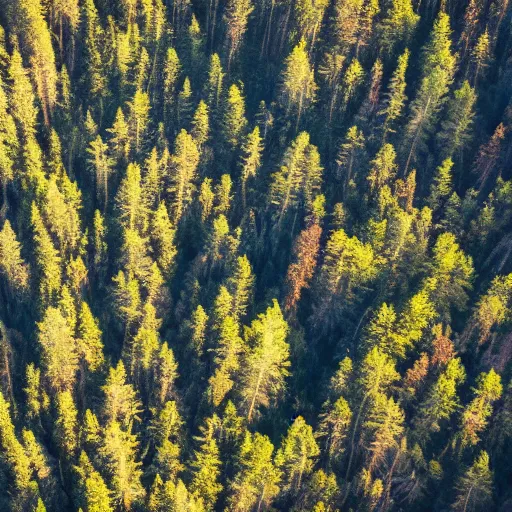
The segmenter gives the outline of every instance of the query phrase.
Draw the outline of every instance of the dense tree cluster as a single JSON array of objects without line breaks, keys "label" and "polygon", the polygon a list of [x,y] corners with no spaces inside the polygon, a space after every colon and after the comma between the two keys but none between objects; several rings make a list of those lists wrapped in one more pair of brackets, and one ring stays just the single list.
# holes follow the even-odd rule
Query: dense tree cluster
[{"label": "dense tree cluster", "polygon": [[380,511],[506,511],[512,508],[512,12],[508,0],[295,0],[0,0],[0,475],[0,510],[19,512]]}]

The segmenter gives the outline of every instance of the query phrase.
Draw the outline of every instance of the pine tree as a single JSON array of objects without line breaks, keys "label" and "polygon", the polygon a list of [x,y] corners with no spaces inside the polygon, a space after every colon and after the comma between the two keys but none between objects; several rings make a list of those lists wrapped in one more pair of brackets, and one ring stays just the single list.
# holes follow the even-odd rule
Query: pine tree
[{"label": "pine tree", "polygon": [[115,423],[129,430],[140,411],[140,402],[138,401],[136,393],[132,385],[126,382],[127,376],[123,362],[120,360],[115,368],[110,368],[105,384],[102,389],[105,396],[103,403],[103,413],[109,425]]},{"label": "pine tree", "polygon": [[418,150],[422,148],[432,131],[437,120],[439,111],[445,101],[445,97],[452,82],[456,64],[456,59],[451,50],[451,40],[450,19],[448,15],[441,11],[434,24],[429,40],[423,49],[422,81],[415,99],[411,106],[411,112],[406,130],[406,142],[405,147],[409,149],[405,166],[404,175],[408,171],[410,163],[416,159]]},{"label": "pine tree", "polygon": [[134,150],[138,153],[142,150],[148,128],[150,111],[151,107],[149,97],[147,93],[137,89],[132,100],[128,104],[128,121],[130,137],[133,144]]},{"label": "pine tree", "polygon": [[9,106],[13,117],[17,125],[21,135],[26,141],[32,138],[35,134],[36,128],[37,110],[32,86],[26,70],[23,66],[22,58],[18,51],[14,50],[10,60],[8,72],[11,83],[11,87],[9,99]]},{"label": "pine tree", "polygon": [[[393,55],[398,45],[408,46],[416,29],[420,16],[414,12],[413,5],[410,0],[393,0],[382,20],[379,25],[379,37],[382,49],[389,55]],[[407,49],[405,53],[407,61],[408,55]],[[397,68],[401,67],[400,61]]]},{"label": "pine tree", "polygon": [[228,0],[225,8],[224,21],[226,25],[226,33],[227,59],[227,72],[229,75],[232,62],[241,47],[244,35],[247,29],[248,19],[254,8],[249,0]]},{"label": "pine tree", "polygon": [[99,45],[101,44],[103,33],[99,20],[99,16],[93,0],[85,0],[82,5],[81,22],[81,29],[83,41],[83,58],[84,65],[82,79],[86,84],[90,100],[99,100],[100,113],[103,109],[103,102],[108,95],[107,78],[104,67],[103,57],[100,50]]},{"label": "pine tree", "polygon": [[345,398],[340,397],[331,405],[330,403],[326,404],[326,410],[320,417],[320,424],[316,435],[320,438],[325,438],[324,445],[324,455],[327,459],[328,467],[336,467],[344,452],[345,445],[352,419],[352,412],[348,403]]},{"label": "pine tree", "polygon": [[76,374],[78,367],[78,353],[76,340],[74,339],[68,324],[60,310],[53,307],[48,307],[45,312],[42,321],[37,324],[38,330],[37,335],[41,350],[41,358],[45,377],[48,381],[49,386],[55,391],[63,391],[72,389],[75,382]]},{"label": "pine tree", "polygon": [[313,277],[317,262],[318,255],[320,250],[320,239],[322,231],[319,225],[315,223],[302,231],[298,236],[294,244],[293,253],[295,257],[296,261],[289,266],[287,274],[287,295],[285,301],[285,310],[289,312],[295,309],[300,299],[303,288],[308,288]]},{"label": "pine tree", "polygon": [[241,90],[236,84],[230,85],[224,107],[224,112],[222,122],[222,130],[228,151],[232,151],[236,149],[242,141],[248,121],[245,117],[245,100]]},{"label": "pine tree", "polygon": [[157,364],[155,370],[156,375],[155,380],[157,384],[155,391],[157,401],[161,406],[167,401],[172,399],[176,395],[175,382],[178,377],[178,366],[172,349],[168,346],[167,342],[161,343],[161,347],[157,357]]},{"label": "pine tree", "polygon": [[361,14],[363,10],[364,0],[337,0],[334,5],[334,10],[333,31],[336,37],[336,43],[343,56],[348,55],[357,42],[361,23]]},{"label": "pine tree", "polygon": [[456,500],[451,508],[456,511],[471,511],[484,510],[492,504],[493,475],[489,466],[489,456],[486,451],[482,451],[475,460],[472,466],[459,479],[457,486],[457,496]]},{"label": "pine tree", "polygon": [[247,183],[255,178],[261,165],[261,159],[263,150],[262,139],[260,135],[260,130],[258,126],[256,126],[253,131],[248,134],[242,146],[241,169],[240,179],[243,211],[245,212],[247,205]]},{"label": "pine tree", "polygon": [[82,451],[79,458],[79,464],[74,468],[78,476],[79,499],[80,503],[84,510],[99,512],[113,512],[114,509],[111,502],[110,492],[99,472],[95,469],[85,451]]},{"label": "pine tree", "polygon": [[268,406],[279,394],[284,388],[285,384],[284,379],[288,374],[289,360],[289,347],[286,341],[288,333],[288,327],[286,322],[283,318],[278,304],[276,299],[264,314],[260,314],[251,324],[245,334],[246,342],[250,348],[243,370],[241,397],[250,422],[258,412],[261,406]]},{"label": "pine tree", "polygon": [[103,467],[108,477],[109,486],[112,490],[112,497],[119,502],[120,502],[125,510],[129,510],[138,502],[142,499],[145,493],[140,480],[142,472],[140,468],[141,463],[137,461],[137,454],[138,444],[137,437],[129,431],[123,430],[118,422],[114,420],[109,422],[104,431],[104,436],[103,443],[99,451],[100,456],[103,461]]},{"label": "pine tree", "polygon": [[297,115],[296,130],[300,129],[299,128],[302,115],[314,101],[317,88],[314,77],[314,70],[312,69],[306,49],[306,43],[303,38],[285,61],[285,68],[282,75],[282,87],[281,92],[283,105],[288,116]]},{"label": "pine tree", "polygon": [[473,390],[475,397],[465,410],[462,417],[462,426],[460,434],[461,447],[469,446],[473,446],[479,442],[479,434],[487,427],[488,419],[492,413],[492,403],[500,399],[503,389],[500,377],[492,368],[487,374],[483,373],[479,375],[476,383],[477,387]]},{"label": "pine tree", "polygon": [[60,449],[61,456],[65,458],[72,459],[78,447],[78,422],[77,418],[78,414],[71,391],[58,392],[56,399],[57,417],[54,431],[57,443]]},{"label": "pine tree", "polygon": [[459,406],[459,400],[456,393],[456,387],[464,382],[466,375],[465,370],[460,361],[460,358],[453,358],[448,363],[446,368],[428,392],[423,402],[420,406],[416,417],[414,421],[416,432],[420,440],[426,440],[432,432],[438,432],[441,428],[442,422],[448,420]]},{"label": "pine tree", "polygon": [[505,276],[498,276],[494,278],[488,290],[479,300],[474,316],[474,322],[470,327],[471,329],[478,327],[479,334],[478,339],[480,344],[485,343],[489,338],[492,329],[504,323],[512,307],[512,274]]},{"label": "pine tree", "polygon": [[175,230],[169,218],[167,208],[164,202],[161,202],[158,207],[153,217],[150,230],[150,236],[153,247],[156,260],[166,280],[171,280],[175,267],[175,261],[177,254],[177,250],[174,242],[175,236]]},{"label": "pine tree", "polygon": [[383,137],[384,141],[388,132],[394,132],[394,126],[396,122],[403,114],[405,103],[407,99],[405,92],[406,85],[405,76],[408,67],[410,52],[406,48],[405,52],[398,57],[398,63],[389,82],[388,91],[384,99],[380,115],[384,116]]},{"label": "pine tree", "polygon": [[163,87],[163,98],[164,120],[167,126],[171,126],[174,110],[175,112],[176,90],[176,86],[181,68],[180,60],[176,51],[174,48],[169,48],[167,52],[164,70]]},{"label": "pine tree", "polygon": [[370,192],[373,194],[391,181],[395,176],[398,167],[395,161],[396,155],[394,148],[391,144],[385,144],[378,152],[375,158],[371,163],[371,167],[367,178],[370,188]]},{"label": "pine tree", "polygon": [[21,253],[21,246],[16,237],[16,235],[11,226],[9,220],[6,220],[0,233],[0,274],[6,280],[7,288],[12,295],[19,298],[23,298],[29,291],[29,279],[30,277],[29,268],[22,258]]},{"label": "pine tree", "polygon": [[120,106],[116,112],[116,116],[112,127],[106,130],[110,133],[111,137],[108,143],[110,151],[116,161],[120,164],[127,164],[130,153],[130,148],[129,127],[126,121],[122,108]]},{"label": "pine tree", "polygon": [[432,184],[430,189],[429,204],[434,211],[438,210],[447,200],[453,190],[452,173],[453,161],[449,158],[447,158],[437,167]]},{"label": "pine tree", "polygon": [[104,362],[103,346],[102,339],[102,333],[98,325],[98,321],[94,317],[87,303],[83,301],[80,306],[78,318],[77,337],[78,352],[82,361],[82,365],[86,365],[89,371],[94,372],[101,368]]},{"label": "pine tree", "polygon": [[220,470],[221,463],[219,449],[216,440],[212,437],[207,436],[205,439],[201,439],[202,443],[194,455],[194,459],[191,464],[191,468],[193,475],[190,487],[190,491],[197,499],[201,499],[205,506],[206,510],[213,510],[219,494],[222,490],[222,486],[219,482]]},{"label": "pine tree", "polygon": [[[449,233],[443,233],[438,238],[433,250],[433,257],[432,286],[431,299],[440,313],[446,317],[449,317],[450,307],[455,306],[458,310],[462,310],[466,307],[466,303],[468,299],[467,290],[471,290],[474,271],[472,258],[468,256],[462,251],[453,234]],[[431,286],[427,282],[427,287]]]},{"label": "pine tree", "polygon": [[195,188],[194,184],[196,177],[196,173],[199,161],[199,152],[196,144],[192,136],[182,129],[175,140],[175,152],[172,158],[172,170],[171,179],[172,185],[169,191],[173,193],[173,199],[171,207],[176,224],[177,223],[192,200],[192,195]]},{"label": "pine tree", "polygon": [[279,485],[281,478],[281,470],[277,468],[273,459],[274,447],[268,437],[257,432],[253,435],[247,433],[241,448],[239,456],[240,462],[240,469],[231,485],[230,509],[237,512],[248,512],[255,509],[265,510],[269,507],[279,491]]},{"label": "pine tree", "polygon": [[298,213],[300,207],[310,213],[315,195],[319,192],[322,179],[322,168],[320,162],[320,157],[316,146],[310,144],[310,137],[308,133],[301,132],[286,151],[282,163],[280,170],[272,175],[272,181],[270,189],[270,201],[276,207],[277,225],[280,226],[285,215],[290,211]]},{"label": "pine tree", "polygon": [[309,0],[300,0],[295,5],[295,16],[298,27],[298,38],[308,41],[311,49],[314,48],[316,39],[328,4],[325,0],[318,2],[312,2]]},{"label": "pine tree", "polygon": [[189,77],[185,77],[182,88],[179,92],[177,97],[176,110],[177,126],[180,128],[188,128],[190,120],[192,113],[192,91]]},{"label": "pine tree", "polygon": [[108,153],[108,145],[103,142],[102,138],[98,135],[91,143],[87,151],[90,155],[89,162],[89,166],[95,178],[96,191],[97,201],[103,203],[103,211],[106,210],[108,203],[108,190],[109,177],[113,171],[113,162]]},{"label": "pine tree", "polygon": [[398,446],[398,441],[404,430],[403,424],[405,419],[404,414],[400,407],[391,396],[389,399],[385,394],[379,393],[373,398],[368,415],[363,427],[365,437],[368,436],[365,444],[368,448],[368,466],[369,471],[373,471],[384,459],[389,450]]},{"label": "pine tree", "polygon": [[251,305],[255,278],[253,274],[251,265],[246,255],[237,258],[235,268],[232,276],[228,279],[227,288],[232,298],[232,313],[235,318],[242,319],[246,316],[249,305]]},{"label": "pine tree", "polygon": [[210,134],[209,111],[207,104],[202,100],[201,100],[198,105],[191,122],[192,127],[191,130],[191,134],[200,150],[208,140]]},{"label": "pine tree", "polygon": [[126,174],[120,185],[115,199],[117,207],[119,211],[119,221],[125,229],[134,230],[138,227],[144,226],[145,220],[145,213],[142,201],[141,172],[139,166],[135,164],[129,164],[126,170]]},{"label": "pine tree", "polygon": [[0,444],[8,473],[9,477],[9,486],[12,492],[11,505],[13,510],[24,510],[35,498],[37,503],[37,494],[38,496],[37,484],[31,480],[32,471],[30,465],[30,461],[25,453],[22,445],[17,439],[9,410],[9,405],[0,391]]},{"label": "pine tree", "polygon": [[6,13],[11,16],[11,27],[20,40],[22,52],[31,65],[31,69],[38,96],[41,101],[45,125],[49,127],[57,98],[57,72],[55,64],[55,57],[52,45],[50,31],[43,15],[43,7],[40,0],[16,0],[10,3]]},{"label": "pine tree", "polygon": [[209,381],[211,397],[211,401],[214,407],[218,407],[233,387],[234,385],[234,376],[240,367],[240,355],[243,349],[243,342],[239,335],[239,326],[235,318],[229,315],[222,320],[218,328],[218,338],[217,347],[213,350],[215,355],[213,362],[215,369],[214,373]]},{"label": "pine tree", "polygon": [[472,51],[471,59],[473,66],[473,86],[476,88],[478,84],[478,80],[481,74],[485,75],[485,69],[489,66],[491,59],[491,44],[488,31],[486,29],[479,37]]},{"label": "pine tree", "polygon": [[459,151],[463,150],[470,140],[474,116],[474,106],[477,98],[474,89],[470,87],[469,83],[465,81],[460,88],[455,91],[453,98],[449,100],[447,107],[447,112],[445,120],[441,124],[442,130],[436,135],[446,157],[451,157]]},{"label": "pine tree", "polygon": [[307,424],[303,418],[299,415],[290,427],[276,456],[283,471],[284,488],[291,493],[295,493],[300,491],[303,481],[312,471],[315,459],[319,455],[320,451],[314,437],[312,427]]},{"label": "pine tree", "polygon": [[3,201],[3,208],[7,210],[8,206],[7,188],[14,178],[13,166],[18,148],[18,143],[16,127],[14,119],[8,111],[8,105],[7,96],[2,82],[0,79],[0,182],[2,187]]},{"label": "pine tree", "polygon": [[214,119],[220,106],[223,88],[223,83],[224,75],[220,59],[217,53],[213,53],[210,58],[208,77],[205,86],[205,95],[207,99],[207,103],[213,113]]},{"label": "pine tree", "polygon": [[487,143],[481,146],[478,153],[473,166],[473,172],[478,175],[478,180],[479,190],[482,190],[486,185],[488,181],[493,175],[497,166],[498,166],[501,152],[501,148],[505,137],[506,130],[504,124],[500,123],[496,128],[493,134]]}]

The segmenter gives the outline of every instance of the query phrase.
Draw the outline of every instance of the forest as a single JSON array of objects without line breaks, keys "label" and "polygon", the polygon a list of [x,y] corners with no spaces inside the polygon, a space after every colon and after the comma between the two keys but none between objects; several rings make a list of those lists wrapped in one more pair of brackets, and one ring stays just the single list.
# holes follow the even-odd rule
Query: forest
[{"label": "forest", "polygon": [[512,512],[512,8],[508,0],[0,0],[0,512]]}]

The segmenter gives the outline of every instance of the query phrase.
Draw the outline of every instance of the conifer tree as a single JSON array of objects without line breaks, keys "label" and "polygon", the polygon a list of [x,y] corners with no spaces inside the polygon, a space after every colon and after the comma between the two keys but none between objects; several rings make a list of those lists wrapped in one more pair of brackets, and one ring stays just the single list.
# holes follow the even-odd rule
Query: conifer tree
[{"label": "conifer tree", "polygon": [[17,138],[16,125],[14,119],[8,111],[8,105],[7,96],[2,82],[0,79],[0,182],[2,187],[3,201],[3,208],[8,209],[8,203],[7,188],[14,177],[13,167],[19,143]]},{"label": "conifer tree", "polygon": [[134,231],[138,227],[144,226],[145,215],[144,206],[142,202],[141,171],[139,166],[135,164],[129,164],[126,170],[126,174],[120,185],[115,199],[117,208],[119,209],[119,221],[124,228]]},{"label": "conifer tree", "polygon": [[289,347],[287,342],[288,326],[282,315],[278,304],[275,299],[272,305],[264,314],[260,314],[251,324],[245,334],[246,342],[250,348],[243,370],[241,394],[241,398],[249,421],[258,413],[261,406],[268,406],[279,394],[284,388],[285,384],[284,379],[288,374],[289,360]]},{"label": "conifer tree", "polygon": [[12,494],[10,499],[13,510],[23,510],[27,507],[29,507],[31,502],[37,501],[38,492],[37,485],[31,478],[32,471],[30,465],[30,461],[25,453],[22,445],[17,439],[9,410],[9,405],[0,391],[0,444],[5,462],[6,468],[9,473],[9,484]]},{"label": "conifer tree", "polygon": [[455,91],[453,97],[448,101],[446,119],[441,123],[442,128],[437,137],[443,149],[443,154],[447,157],[451,157],[463,149],[468,143],[471,137],[471,130],[475,113],[474,112],[474,105],[476,101],[476,93],[466,80],[460,88]]},{"label": "conifer tree", "polygon": [[192,91],[189,77],[185,77],[182,88],[179,92],[177,97],[176,110],[177,126],[181,128],[188,128],[192,113]]},{"label": "conifer tree", "polygon": [[203,501],[206,510],[213,510],[219,494],[222,490],[222,486],[219,482],[221,460],[217,443],[215,439],[207,435],[194,455],[194,459],[191,465],[193,476],[189,491],[197,498]]},{"label": "conifer tree", "polygon": [[169,48],[167,52],[164,70],[163,87],[163,97],[164,121],[168,127],[172,122],[173,113],[175,112],[176,91],[176,87],[181,68],[180,60],[176,51],[174,48]]},{"label": "conifer tree", "polygon": [[299,234],[295,242],[293,251],[296,261],[289,266],[287,274],[287,295],[285,301],[285,311],[293,311],[300,299],[303,288],[308,288],[313,277],[317,262],[318,255],[320,250],[320,239],[322,230],[318,224],[314,223]]},{"label": "conifer tree", "polygon": [[367,179],[370,187],[370,191],[372,194],[381,189],[393,179],[396,173],[397,165],[395,161],[396,155],[394,148],[391,144],[385,144],[378,152],[375,158],[371,163],[371,167]]},{"label": "conifer tree", "polygon": [[485,76],[485,69],[489,66],[491,59],[491,44],[488,31],[485,30],[478,39],[472,51],[471,59],[473,64],[473,86],[477,88],[478,80],[482,74]]},{"label": "conifer tree", "polygon": [[56,400],[57,416],[55,424],[55,434],[56,440],[61,452],[61,457],[72,459],[78,446],[78,422],[77,418],[78,414],[72,394],[68,391],[58,392]]},{"label": "conifer tree", "polygon": [[472,258],[465,255],[458,244],[454,235],[450,233],[443,233],[438,238],[433,250],[433,268],[432,277],[434,281],[431,284],[433,288],[431,295],[432,300],[439,312],[449,318],[449,308],[454,305],[458,310],[462,310],[466,307],[466,303],[468,298],[467,291],[471,289],[474,270]]},{"label": "conifer tree", "polygon": [[459,479],[457,486],[457,496],[456,501],[452,504],[452,509],[456,511],[483,510],[492,504],[493,476],[489,466],[489,456],[486,451],[482,451],[475,460],[472,466]]},{"label": "conifer tree", "polygon": [[282,75],[282,101],[288,116],[295,114],[297,118],[295,129],[299,129],[301,118],[305,110],[314,102],[317,88],[314,77],[314,70],[312,69],[306,49],[306,43],[303,38],[285,61],[285,68]]},{"label": "conifer tree", "polygon": [[85,0],[82,5],[81,20],[81,28],[83,44],[83,49],[84,69],[82,79],[86,84],[90,99],[94,101],[99,101],[100,113],[103,109],[103,103],[108,94],[107,79],[104,67],[103,57],[99,46],[102,40],[103,31],[99,21],[99,16],[95,5],[94,0]]},{"label": "conifer tree", "polygon": [[246,255],[237,258],[233,274],[228,280],[227,285],[228,290],[232,298],[232,312],[235,318],[242,319],[246,316],[248,308],[252,300],[253,291],[255,278],[253,274],[251,265]]},{"label": "conifer tree", "polygon": [[260,135],[260,130],[258,126],[256,126],[253,131],[248,134],[242,146],[241,169],[240,179],[242,199],[242,206],[244,213],[247,205],[247,185],[250,179],[254,179],[261,165],[261,159],[263,150],[262,139]]},{"label": "conifer tree", "polygon": [[0,233],[0,274],[6,280],[7,288],[12,295],[19,298],[23,298],[29,291],[29,276],[30,278],[29,268],[22,258],[21,253],[21,246],[16,237],[16,235],[11,226],[9,220],[6,220]]},{"label": "conifer tree", "polygon": [[205,86],[205,93],[208,105],[215,116],[220,106],[223,89],[223,83],[224,75],[220,59],[218,53],[213,53],[210,58],[208,77]]},{"label": "conifer tree", "polygon": [[379,393],[373,398],[367,418],[363,426],[364,435],[368,437],[365,443],[368,451],[368,470],[371,472],[383,461],[388,451],[398,445],[398,440],[403,433],[404,414],[400,407],[392,397],[387,398],[385,394]]},{"label": "conifer tree", "polygon": [[18,51],[14,50],[10,59],[8,72],[11,85],[9,100],[10,111],[17,125],[21,135],[26,141],[32,138],[35,134],[37,114],[33,89],[27,72],[23,65],[22,58]]},{"label": "conifer tree", "polygon": [[148,128],[150,108],[151,108],[148,94],[137,89],[133,98],[128,104],[128,121],[131,139],[133,142],[133,147],[138,154],[142,149],[144,143]]},{"label": "conifer tree", "polygon": [[84,510],[88,510],[98,512],[113,512],[114,509],[111,502],[110,492],[99,472],[95,469],[85,451],[82,451],[79,458],[79,464],[75,466],[75,470],[78,476],[79,496],[79,501]]},{"label": "conifer tree", "polygon": [[430,190],[430,194],[428,200],[431,207],[435,212],[444,203],[445,203],[452,192],[453,188],[452,177],[452,173],[453,161],[449,158],[447,158],[437,167]]},{"label": "conifer tree", "polygon": [[207,141],[209,136],[210,127],[209,118],[209,110],[207,105],[202,99],[199,103],[192,119],[192,123],[191,134],[195,141],[199,149],[201,149]]},{"label": "conifer tree", "polygon": [[247,120],[245,117],[245,100],[241,90],[236,84],[230,85],[224,107],[224,112],[222,122],[222,128],[228,151],[232,151],[235,150],[241,142],[244,135],[247,124]]},{"label": "conifer tree", "polygon": [[196,178],[196,173],[199,160],[199,152],[196,143],[190,134],[185,130],[181,130],[176,139],[175,144],[175,151],[172,157],[172,168],[171,181],[172,185],[170,191],[173,195],[171,206],[173,217],[178,221],[192,200],[192,195],[195,188],[194,182]]},{"label": "conifer tree", "polygon": [[10,3],[7,12],[11,17],[11,26],[21,42],[21,50],[25,57],[31,63],[31,72],[42,107],[43,114],[46,126],[49,126],[57,98],[57,72],[55,64],[55,56],[52,45],[50,31],[43,15],[43,7],[40,0],[16,0]]},{"label": "conifer tree", "polygon": [[270,201],[276,208],[277,223],[279,227],[285,215],[290,211],[298,213],[300,206],[307,212],[311,211],[314,198],[320,189],[323,169],[320,163],[320,157],[316,146],[311,144],[309,134],[305,132],[301,132],[286,151],[283,160],[280,170],[272,175],[272,181],[270,191]]},{"label": "conifer tree", "polygon": [[213,349],[215,354],[213,362],[215,367],[215,372],[209,381],[212,405],[218,407],[234,385],[234,376],[240,366],[240,355],[243,349],[243,342],[239,335],[239,326],[235,318],[229,315],[224,318],[220,324],[218,330],[218,337],[217,348]]},{"label": "conifer tree", "polygon": [[500,376],[492,369],[487,374],[481,373],[477,380],[477,386],[474,390],[475,397],[465,410],[462,419],[462,426],[460,434],[461,446],[464,447],[468,445],[472,446],[478,443],[480,439],[479,434],[486,428],[488,420],[492,413],[492,403],[500,399],[503,389]]},{"label": "conifer tree", "polygon": [[464,382],[466,375],[465,370],[460,361],[460,358],[454,358],[449,361],[445,370],[439,377],[427,394],[424,401],[420,406],[415,422],[416,432],[421,441],[427,439],[432,432],[440,431],[442,422],[448,420],[459,406],[459,400],[456,393],[456,387]]},{"label": "conifer tree", "polygon": [[306,40],[309,44],[311,49],[314,48],[316,40],[328,3],[324,1],[316,2],[312,2],[308,0],[301,0],[295,4],[295,15],[298,28],[298,38]]},{"label": "conifer tree", "polygon": [[113,163],[108,154],[108,145],[104,143],[100,135],[98,135],[91,143],[88,149],[89,156],[89,166],[95,178],[96,191],[97,201],[102,203],[103,211],[106,210],[108,203],[108,189],[109,177],[112,172]]},{"label": "conifer tree", "polygon": [[172,277],[174,270],[177,251],[174,241],[175,237],[175,230],[169,218],[167,208],[164,202],[161,202],[153,216],[150,234],[156,260],[165,278],[168,280]]},{"label": "conifer tree", "polygon": [[244,0],[238,1],[232,0],[228,0],[225,9],[224,19],[226,26],[226,45],[228,49],[227,52],[227,72],[229,75],[230,71],[231,65],[241,46],[244,35],[247,29],[248,19],[254,8],[250,1],[251,0]]},{"label": "conifer tree", "polygon": [[281,471],[275,464],[273,457],[274,447],[268,437],[257,432],[253,435],[247,433],[241,448],[239,456],[241,466],[231,486],[231,496],[229,501],[231,509],[237,512],[247,512],[256,509],[264,510],[268,508],[278,493],[281,476]]},{"label": "conifer tree", "polygon": [[137,457],[138,441],[136,436],[128,431],[123,430],[117,421],[113,420],[107,426],[104,432],[104,439],[99,451],[100,456],[103,461],[103,466],[108,477],[109,486],[112,490],[112,497],[121,504],[125,510],[129,510],[144,497],[144,489],[140,480],[142,472],[140,468],[141,463],[137,461]]},{"label": "conifer tree", "polygon": [[78,367],[78,353],[76,340],[73,337],[71,331],[67,322],[60,310],[53,307],[48,307],[45,312],[42,321],[37,324],[38,330],[37,335],[41,350],[41,356],[44,373],[49,385],[54,391],[64,390],[71,390],[75,382],[76,374]]},{"label": "conifer tree", "polygon": [[116,112],[116,116],[112,127],[106,130],[110,133],[111,137],[108,143],[111,154],[116,161],[121,164],[127,164],[130,153],[130,147],[129,128],[122,109],[120,106]]},{"label": "conifer tree", "polygon": [[393,127],[396,122],[403,114],[405,103],[407,99],[405,92],[406,85],[405,76],[408,66],[410,53],[407,49],[399,56],[397,65],[389,82],[388,91],[385,96],[381,111],[378,113],[384,117],[383,134],[383,139],[385,140],[387,133],[395,131]]},{"label": "conifer tree", "polygon": [[320,439],[325,438],[324,444],[325,456],[329,467],[336,466],[344,451],[344,445],[348,435],[352,417],[352,412],[348,403],[345,398],[340,397],[332,404],[327,404],[327,410],[319,417],[321,418],[317,435]]},{"label": "conifer tree", "polygon": [[[393,0],[382,20],[379,25],[379,37],[382,49],[391,56],[395,51],[398,45],[408,46],[416,29],[420,16],[414,12],[413,5],[410,0]],[[405,55],[407,61],[408,55],[407,49]],[[399,61],[398,68],[402,65]]]},{"label": "conifer tree", "polygon": [[276,458],[283,470],[284,488],[290,492],[294,493],[300,490],[304,478],[308,476],[312,471],[315,459],[319,455],[320,451],[314,437],[312,427],[307,424],[303,418],[299,415],[290,427],[276,456]]},{"label": "conifer tree", "polygon": [[501,152],[501,148],[505,137],[506,130],[504,124],[500,123],[496,128],[493,134],[487,143],[481,146],[478,153],[473,166],[473,171],[478,177],[478,181],[479,189],[482,190],[486,185],[488,181],[493,175],[497,166],[498,166]]}]

